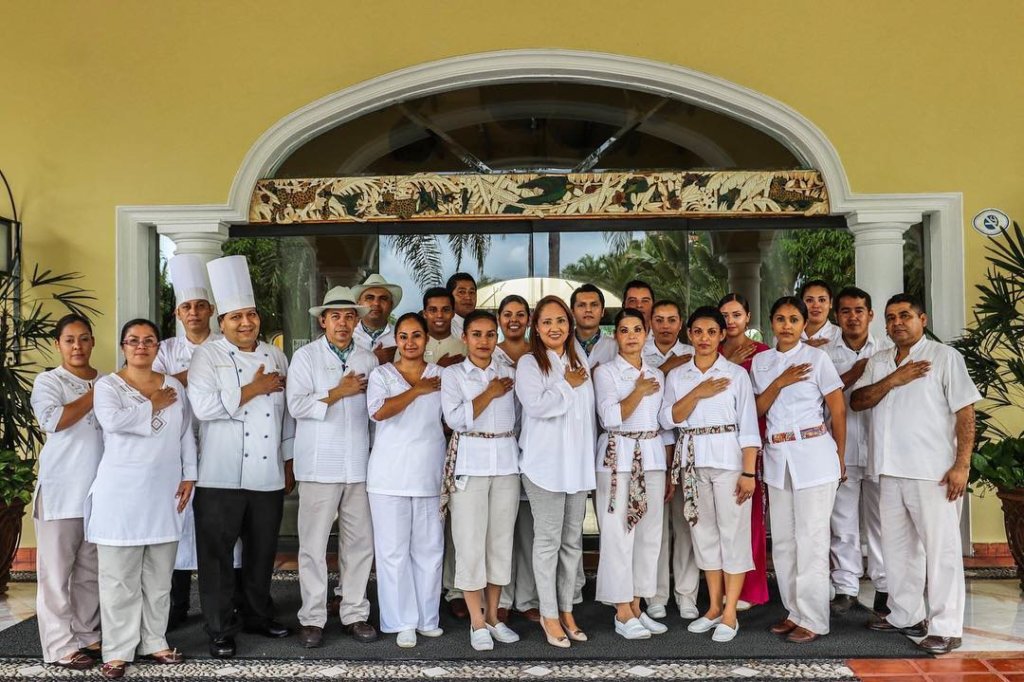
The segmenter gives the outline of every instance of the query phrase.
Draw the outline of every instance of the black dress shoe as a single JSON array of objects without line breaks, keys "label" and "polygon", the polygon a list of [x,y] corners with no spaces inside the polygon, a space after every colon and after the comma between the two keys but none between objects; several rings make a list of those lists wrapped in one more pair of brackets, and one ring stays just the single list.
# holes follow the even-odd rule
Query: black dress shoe
[{"label": "black dress shoe", "polygon": [[844,594],[837,594],[835,598],[831,601],[830,610],[833,615],[840,616],[844,616],[854,607],[858,604],[857,598],[853,596]]},{"label": "black dress shoe", "polygon": [[945,654],[961,646],[961,638],[957,637],[943,637],[930,635],[918,643],[918,647],[932,654]]},{"label": "black dress shoe", "polygon": [[248,626],[244,628],[245,633],[256,634],[269,638],[282,638],[287,637],[292,634],[291,629],[275,621],[270,620],[258,625]]},{"label": "black dress shoe", "polygon": [[888,597],[888,592],[876,592],[874,597],[873,606],[873,611],[880,616],[889,616],[890,610],[887,605]]},{"label": "black dress shoe", "polygon": [[230,658],[235,656],[236,650],[234,637],[230,636],[211,638],[209,646],[209,651],[212,657],[217,658]]},{"label": "black dress shoe", "polygon": [[300,626],[298,633],[298,637],[301,645],[306,648],[316,648],[322,646],[323,636],[323,629],[316,626]]},{"label": "black dress shoe", "polygon": [[883,632],[900,633],[910,637],[923,637],[927,635],[927,621],[923,620],[916,624],[902,628],[897,627],[884,618],[880,618],[869,622],[867,626],[872,631]]},{"label": "black dress shoe", "polygon": [[372,625],[365,621],[359,621],[342,626],[344,632],[360,642],[367,643],[376,641],[378,638],[378,632]]}]

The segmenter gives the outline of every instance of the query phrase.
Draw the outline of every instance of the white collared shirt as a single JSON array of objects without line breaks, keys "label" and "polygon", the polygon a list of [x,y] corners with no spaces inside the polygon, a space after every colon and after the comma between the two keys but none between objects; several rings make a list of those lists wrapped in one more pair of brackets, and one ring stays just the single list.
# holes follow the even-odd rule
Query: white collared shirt
[{"label": "white collared shirt", "polygon": [[288,409],[296,421],[293,467],[296,480],[323,483],[365,483],[369,450],[369,419],[365,392],[344,397],[329,406],[323,401],[347,374],[361,374],[367,378],[379,364],[375,354],[357,347],[352,348],[345,363],[334,353],[326,336],[321,337],[295,351],[289,370],[286,388]]},{"label": "white collared shirt", "polygon": [[806,329],[801,335],[802,341],[823,339],[831,343],[841,339],[842,335],[842,329],[830,321],[826,320],[824,324],[819,330],[809,337],[806,333]]},{"label": "white collared shirt", "polygon": [[[867,411],[854,412],[849,409],[850,397],[853,390],[852,386],[843,392],[847,409],[846,416],[846,433],[845,462],[847,466],[868,467],[868,426],[870,415]],[[823,347],[835,366],[837,373],[841,375],[851,370],[859,360],[870,358],[881,349],[893,346],[887,339],[879,343],[870,333],[866,341],[859,351],[852,350],[842,336]]]},{"label": "white collared shirt", "polygon": [[[682,357],[688,355],[694,355],[695,351],[693,347],[677,340],[667,352],[663,353],[657,347],[653,334],[649,334],[642,351],[642,356],[645,363],[655,368],[660,368],[670,356]],[[673,445],[677,439],[675,429],[670,428],[662,430],[662,444],[668,446]]]},{"label": "white collared shirt", "polygon": [[517,363],[515,391],[522,407],[522,423],[520,439],[520,469],[535,485],[552,492],[573,493],[592,490],[596,487],[595,464],[596,428],[594,388],[589,379],[575,389],[564,378],[568,357],[562,358],[548,349],[547,354],[551,367],[547,374],[542,373],[533,354],[525,354]]},{"label": "white collared shirt", "polygon": [[[775,488],[784,488],[787,467],[792,478],[794,488],[799,489],[839,480],[840,470],[836,444],[829,433],[805,440],[800,438],[800,430],[822,425],[824,421],[824,396],[843,387],[840,378],[827,354],[822,350],[800,342],[787,352],[770,349],[754,356],[751,371],[751,376],[754,392],[759,395],[788,367],[801,364],[811,364],[812,368],[806,379],[783,388],[767,413],[767,428],[764,464],[764,481]],[[772,444],[772,435],[790,431],[796,434],[797,440]]]},{"label": "white collared shirt", "polygon": [[254,352],[242,351],[225,339],[221,338],[195,348],[189,372],[188,396],[194,415],[200,422],[200,450],[198,487],[272,491],[284,488],[284,461],[292,459],[295,422],[288,411],[284,391],[260,395],[241,405],[242,387],[251,383],[259,367],[264,366],[264,373],[280,372],[287,375],[288,365],[285,355],[273,345],[260,341]]},{"label": "white collared shirt", "polygon": [[466,346],[461,340],[461,334],[457,336],[453,333],[444,339],[438,340],[429,336],[423,358],[427,363],[435,363],[447,354],[450,357],[460,355],[466,356]]},{"label": "white collared shirt", "polygon": [[[742,448],[749,447],[759,448],[761,444],[753,388],[748,374],[741,366],[731,362],[720,354],[707,372],[701,372],[692,359],[671,373],[666,380],[661,422],[666,428],[736,425],[739,431],[686,437],[694,439],[695,466],[740,471],[744,468]],[[676,421],[672,417],[673,406],[706,379],[729,378],[729,386],[717,395],[699,400],[686,420]]]},{"label": "white collared shirt", "polygon": [[35,378],[31,395],[31,405],[36,419],[43,432],[48,435],[39,455],[39,469],[36,486],[36,496],[44,496],[41,520],[82,518],[85,499],[100,462],[103,450],[103,436],[100,425],[92,409],[72,425],[60,431],[56,431],[65,406],[86,394],[103,375],[99,373],[92,381],[79,378],[61,366],[40,373]]},{"label": "white collared shirt", "polygon": [[[488,367],[481,369],[467,359],[442,371],[442,407],[445,421],[454,432],[514,433],[516,425],[516,404],[514,391],[510,391],[490,402],[480,415],[474,418],[473,400],[482,394],[492,380],[500,378],[514,378],[514,370],[493,357]],[[461,476],[499,476],[519,473],[519,448],[514,435],[506,438],[486,438],[459,437],[455,474]]]},{"label": "white collared shirt", "polygon": [[[594,371],[594,387],[599,422],[604,429],[628,432],[660,432],[659,417],[664,387],[664,377],[661,372],[642,361],[639,370],[619,354],[609,362],[601,365]],[[639,440],[644,471],[666,470],[666,453],[661,437]],[[657,380],[659,387],[658,392],[643,397],[631,415],[623,420],[620,402],[632,392],[641,374],[646,378]],[[635,440],[624,436],[616,435],[617,458],[615,472],[631,472]],[[598,439],[596,455],[596,470],[608,473],[609,469],[604,463],[609,437],[608,432],[602,431]]]},{"label": "white collared shirt", "polygon": [[614,338],[605,335],[598,329],[599,337],[588,356],[582,344],[578,339],[574,337],[575,348],[578,356],[581,360],[586,360],[590,368],[592,369],[602,364],[613,361],[618,355],[618,345]]},{"label": "white collared shirt", "polygon": [[374,340],[366,330],[361,320],[356,326],[353,332],[353,339],[358,347],[364,350],[372,352],[381,348],[391,348],[397,346],[393,326],[389,323],[385,326],[383,332]]},{"label": "white collared shirt", "polygon": [[186,389],[173,376],[165,375],[162,388],[174,388],[178,397],[172,404],[154,413],[151,401],[117,375],[108,375],[97,381],[94,406],[96,417],[103,428],[104,452],[86,501],[84,522],[86,539],[93,543],[114,546],[137,546],[175,542],[181,538],[183,515],[177,511],[177,490],[183,480],[195,481],[197,477],[197,453]]},{"label": "white collared shirt", "polygon": [[456,313],[453,317],[451,324],[451,334],[458,339],[461,339],[464,329],[464,317]]},{"label": "white collared shirt", "polygon": [[[925,376],[890,390],[871,411],[869,449],[871,457],[869,468],[874,474],[914,479],[940,481],[956,460],[955,412],[982,399],[968,373],[962,355],[950,346],[922,337],[911,349],[900,365],[913,361],[930,361],[931,367]],[[880,351],[871,357],[860,380],[854,385],[853,390],[877,383],[896,370],[896,348]]]},{"label": "white collared shirt", "polygon": [[221,338],[219,334],[211,332],[201,344],[194,344],[184,335],[174,336],[161,341],[157,355],[153,365],[153,370],[158,372],[175,375],[188,370],[195,349],[204,344]]},{"label": "white collared shirt", "polygon": [[[369,460],[367,475],[367,493],[409,497],[432,497],[440,495],[446,444],[441,417],[441,391],[418,396],[403,410],[390,418],[379,420],[373,417],[381,408],[386,400],[408,391],[411,387],[392,362],[375,368],[370,375],[367,391],[367,407],[370,417],[376,423],[374,441]],[[427,378],[440,376],[441,368],[428,363],[421,377]]]}]

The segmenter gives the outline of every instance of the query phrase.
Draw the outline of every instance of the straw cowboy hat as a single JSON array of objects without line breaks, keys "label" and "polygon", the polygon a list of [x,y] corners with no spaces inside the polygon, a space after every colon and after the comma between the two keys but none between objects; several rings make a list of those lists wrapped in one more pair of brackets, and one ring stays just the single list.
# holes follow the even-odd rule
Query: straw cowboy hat
[{"label": "straw cowboy hat", "polygon": [[368,276],[363,283],[352,288],[352,293],[356,301],[367,289],[376,288],[385,288],[391,293],[393,301],[393,306],[397,307],[401,301],[403,292],[401,287],[395,284],[389,283],[377,272]]},{"label": "straw cowboy hat", "polygon": [[368,307],[357,305],[357,296],[349,287],[335,286],[326,292],[322,305],[309,308],[310,315],[317,318],[328,310],[335,309],[350,309],[355,310],[358,316],[363,317],[368,311]]}]

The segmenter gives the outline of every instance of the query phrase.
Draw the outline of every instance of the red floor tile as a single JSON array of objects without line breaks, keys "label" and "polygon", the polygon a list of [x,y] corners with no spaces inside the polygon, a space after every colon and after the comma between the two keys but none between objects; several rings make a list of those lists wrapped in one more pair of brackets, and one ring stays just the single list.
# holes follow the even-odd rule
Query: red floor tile
[{"label": "red floor tile", "polygon": [[856,674],[861,677],[887,675],[916,675],[921,673],[911,661],[903,659],[850,659],[847,666]]},{"label": "red floor tile", "polygon": [[1009,658],[1005,659],[988,659],[988,664],[997,671],[1004,672],[1013,672],[1024,673],[1024,658]]},{"label": "red floor tile", "polygon": [[940,674],[929,674],[927,679],[931,682],[1005,682],[1001,676],[995,673],[976,673],[970,674],[946,673]]},{"label": "red floor tile", "polygon": [[991,672],[984,662],[978,659],[964,658],[951,658],[947,659],[919,659],[915,660],[916,666],[924,672],[929,674],[938,673],[952,673],[957,672],[962,673],[973,672],[986,673]]}]

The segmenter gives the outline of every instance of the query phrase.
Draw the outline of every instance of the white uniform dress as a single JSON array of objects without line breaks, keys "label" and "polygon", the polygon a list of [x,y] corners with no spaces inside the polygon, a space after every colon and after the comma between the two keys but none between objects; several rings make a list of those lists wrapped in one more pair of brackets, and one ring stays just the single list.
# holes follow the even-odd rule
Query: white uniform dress
[{"label": "white uniform dress", "polygon": [[807,378],[782,389],[767,413],[767,434],[764,452],[764,481],[770,488],[770,506],[774,563],[783,604],[788,610],[788,619],[815,634],[822,635],[829,633],[830,576],[829,571],[830,519],[840,473],[836,443],[824,426],[824,396],[843,387],[838,374],[824,351],[799,342],[787,352],[770,349],[754,356],[750,373],[755,393],[760,395],[787,367],[806,363],[813,366]]},{"label": "white uniform dress", "polygon": [[60,431],[56,430],[65,406],[85,395],[102,375],[91,381],[79,378],[62,367],[37,374],[33,384],[31,403],[37,422],[47,438],[39,456],[39,469],[34,497],[33,516],[37,547],[37,593],[36,606],[43,660],[52,663],[100,640],[96,546],[85,540],[82,519],[85,499],[99,465],[103,448],[102,431],[92,409],[72,425]]},{"label": "white uniform dress", "polygon": [[[901,365],[911,361],[930,361],[931,367],[925,376],[890,390],[870,412],[870,454],[874,471],[879,474],[883,554],[889,590],[889,623],[905,628],[927,618],[929,636],[962,637],[965,593],[959,520],[964,497],[951,502],[946,499],[947,488],[938,484],[956,460],[956,412],[982,399],[971,379],[961,355],[951,347],[922,337],[911,349]],[[854,390],[876,383],[896,370],[895,349],[886,349],[872,356]]]},{"label": "white uniform dress", "polygon": [[[415,629],[426,631],[437,629],[444,541],[443,525],[439,509],[441,480],[446,444],[441,421],[441,395],[439,391],[419,396],[396,416],[381,421],[373,417],[388,399],[407,392],[411,387],[393,363],[378,366],[371,374],[367,390],[367,409],[377,427],[368,465],[367,486],[373,524],[381,632],[392,633]],[[422,376],[427,378],[440,376],[440,367],[428,363]]]}]

